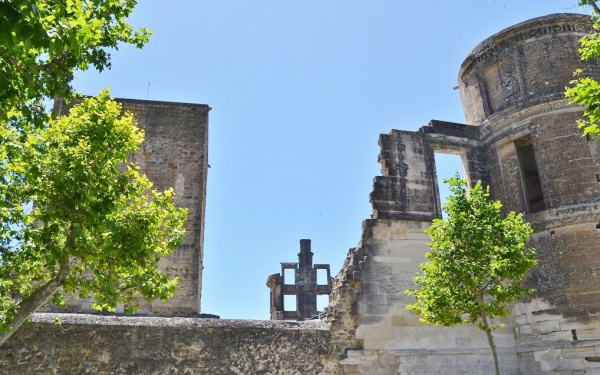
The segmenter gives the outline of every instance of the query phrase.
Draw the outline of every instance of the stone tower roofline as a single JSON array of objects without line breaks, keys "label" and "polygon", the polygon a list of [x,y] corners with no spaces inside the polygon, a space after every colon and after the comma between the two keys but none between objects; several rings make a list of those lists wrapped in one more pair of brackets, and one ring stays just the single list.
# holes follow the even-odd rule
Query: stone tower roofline
[{"label": "stone tower roofline", "polygon": [[186,107],[192,109],[203,109],[209,111],[212,109],[209,105],[205,104],[192,103],[184,102],[162,101],[152,100],[136,99],[120,98],[113,98],[117,101],[121,103],[126,103],[144,105],[151,105],[181,107]]},{"label": "stone tower roofline", "polygon": [[[194,109],[194,108],[207,110],[208,111],[213,110],[210,106],[206,104],[183,102],[165,101],[153,100],[137,99],[125,98],[113,97],[113,99],[120,103],[126,103],[138,105],[168,106],[175,107],[180,107]],[[66,103],[62,100],[55,100],[55,106],[60,106]],[[94,96],[88,95],[83,95],[83,97],[92,97]],[[70,107],[70,103],[66,105]]]},{"label": "stone tower roofline", "polygon": [[[470,52],[461,65],[458,76],[459,80],[472,65],[474,61],[479,61],[490,57],[494,49],[505,47],[508,44],[541,36],[562,33],[575,33],[581,36],[587,35],[593,32],[591,16],[575,13],[556,13],[527,20],[499,31],[481,42]],[[575,18],[580,18],[580,23],[574,24],[575,29],[570,27]],[[556,26],[565,26],[560,29]],[[523,34],[524,31],[530,32]],[[563,20],[564,25],[561,24]]]},{"label": "stone tower roofline", "polygon": [[537,114],[566,109],[570,106],[569,101],[565,99],[564,91],[573,78],[573,71],[578,68],[583,69],[585,75],[597,76],[600,67],[592,61],[581,61],[578,49],[580,38],[593,32],[593,21],[589,16],[567,13],[559,13],[526,21],[495,34],[477,45],[464,61],[459,71],[458,83],[467,125],[485,125],[503,119],[513,123],[520,123]]}]

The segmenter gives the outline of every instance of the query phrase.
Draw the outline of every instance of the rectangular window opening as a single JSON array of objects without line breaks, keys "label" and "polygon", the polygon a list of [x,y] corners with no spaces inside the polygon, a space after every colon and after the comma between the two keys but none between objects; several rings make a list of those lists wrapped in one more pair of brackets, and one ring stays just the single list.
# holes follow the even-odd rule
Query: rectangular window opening
[{"label": "rectangular window opening", "polygon": [[328,274],[327,269],[318,269],[316,270],[317,274],[317,284],[320,285],[328,285]]},{"label": "rectangular window opening", "polygon": [[317,311],[322,313],[329,304],[329,295],[317,295]]},{"label": "rectangular window opening", "polygon": [[283,270],[284,284],[287,285],[295,285],[295,269],[285,269]]},{"label": "rectangular window opening", "polygon": [[515,140],[514,144],[516,149],[522,180],[526,205],[526,213],[535,213],[545,209],[545,202],[540,179],[531,137],[527,135]]},{"label": "rectangular window opening", "polygon": [[600,182],[600,174],[596,174],[596,181],[599,182]]},{"label": "rectangular window opening", "polygon": [[[440,208],[445,202],[450,194],[449,185],[443,182],[446,179],[453,177],[458,173],[462,179],[468,178],[465,167],[465,154],[460,154],[456,152],[444,151],[440,151],[436,150],[434,154],[435,160],[435,166],[440,202]],[[442,209],[442,217],[445,218],[447,217],[446,213]]]},{"label": "rectangular window opening", "polygon": [[295,295],[284,295],[284,311],[293,311],[293,312],[297,311],[297,296]]}]

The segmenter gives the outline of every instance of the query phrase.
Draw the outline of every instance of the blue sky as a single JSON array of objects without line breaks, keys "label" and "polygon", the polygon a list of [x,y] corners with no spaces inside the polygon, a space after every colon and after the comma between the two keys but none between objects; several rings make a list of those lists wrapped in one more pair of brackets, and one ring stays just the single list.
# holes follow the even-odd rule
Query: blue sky
[{"label": "blue sky", "polygon": [[[280,271],[280,262],[296,262],[300,239],[311,239],[315,263],[330,264],[333,276],[338,272],[349,249],[359,244],[362,221],[370,217],[369,195],[374,177],[380,174],[378,136],[394,129],[415,130],[434,119],[457,122],[465,121],[458,91],[454,91],[461,62],[478,43],[504,28],[534,17],[563,12],[589,12],[578,8],[575,0],[472,0],[454,1],[432,0],[276,0],[177,0],[173,1],[141,0],[131,20],[134,25],[151,28],[155,35],[143,50],[125,47],[113,53],[113,69],[100,74],[88,72],[76,76],[75,87],[85,94],[94,95],[108,85],[115,97],[209,104],[213,108],[210,113],[209,168],[207,197],[202,311],[226,318],[269,319],[269,291],[265,284],[269,275]],[[458,164],[438,165],[439,175],[452,175]]]}]

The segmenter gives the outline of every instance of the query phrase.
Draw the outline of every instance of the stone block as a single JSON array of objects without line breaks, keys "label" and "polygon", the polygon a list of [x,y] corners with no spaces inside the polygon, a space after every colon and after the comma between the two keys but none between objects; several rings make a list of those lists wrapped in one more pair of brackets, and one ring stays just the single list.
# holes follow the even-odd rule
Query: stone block
[{"label": "stone block", "polygon": [[577,329],[576,332],[578,340],[600,340],[600,327],[596,327],[598,328]]},{"label": "stone block", "polygon": [[494,335],[493,333],[495,343],[498,348],[511,348],[511,349],[515,347],[515,339],[514,334],[501,334],[495,333]]},{"label": "stone block", "polygon": [[538,351],[534,352],[534,357],[535,361],[539,363],[542,371],[551,371],[558,367],[560,360],[561,354],[562,354],[560,349],[553,349],[549,350]]},{"label": "stone block", "polygon": [[407,232],[407,236],[409,240],[417,240],[421,242],[422,244],[426,244],[430,242],[431,240],[427,234],[423,231],[411,232]]},{"label": "stone block", "polygon": [[373,350],[389,350],[410,349],[414,348],[415,343],[414,339],[405,337],[385,338],[384,339],[372,337],[373,338],[364,338],[364,349]]},{"label": "stone block", "polygon": [[516,328],[518,329],[520,335],[529,335],[533,333],[530,325],[522,325]]},{"label": "stone block", "polygon": [[456,337],[456,343],[457,347],[463,349],[476,349],[485,348],[489,346],[486,338],[482,336],[483,337]]},{"label": "stone block", "polygon": [[529,311],[532,312],[544,310],[550,310],[554,308],[547,300],[541,299],[534,299],[530,304]]},{"label": "stone block", "polygon": [[553,320],[555,321],[547,321],[532,323],[531,326],[533,333],[538,334],[543,334],[547,333],[560,331],[560,326],[558,320]]},{"label": "stone block", "polygon": [[357,364],[351,364],[347,365],[343,364],[344,374],[351,375],[360,375],[359,369]]},{"label": "stone block", "polygon": [[515,317],[515,324],[519,325],[523,325],[527,323],[527,316],[524,314],[522,314]]},{"label": "stone block", "polygon": [[521,304],[516,303],[518,304],[516,304],[512,307],[513,315],[518,316],[522,314],[520,309],[519,306]]},{"label": "stone block", "polygon": [[573,347],[563,348],[562,351],[562,358],[575,358],[594,357],[596,354],[593,346],[589,346],[591,347]]},{"label": "stone block", "polygon": [[389,249],[399,250],[406,249],[410,247],[411,243],[409,240],[405,239],[401,239],[391,238],[389,242]]},{"label": "stone block", "polygon": [[376,226],[371,229],[371,231],[372,239],[377,240],[388,240],[390,237],[390,231],[388,227],[380,226]]},{"label": "stone block", "polygon": [[350,366],[354,365],[355,366],[361,363],[361,361],[360,357],[352,357],[348,356],[348,357],[340,361],[340,364],[346,367],[346,366]]},{"label": "stone block", "polygon": [[389,228],[387,232],[389,236],[389,238],[396,240],[407,240],[408,238],[408,233],[406,228],[402,227],[394,226],[396,227]]},{"label": "stone block", "polygon": [[390,319],[390,325],[393,327],[402,327],[407,326],[406,317],[404,316],[391,316]]},{"label": "stone block", "polygon": [[458,348],[458,344],[455,336],[451,335],[438,335],[433,336],[429,336],[423,337],[418,339],[419,348],[431,350],[438,349],[453,349]]},{"label": "stone block", "polygon": [[384,263],[388,264],[401,263],[407,264],[411,263],[411,259],[406,257],[390,256],[374,256],[373,259],[374,262]]},{"label": "stone block", "polygon": [[381,315],[369,315],[361,314],[360,319],[360,324],[363,325],[369,325],[382,324],[385,320],[385,316]]},{"label": "stone block", "polygon": [[560,314],[546,313],[532,313],[532,316],[533,322],[538,322],[556,320],[561,320],[562,316]]},{"label": "stone block", "polygon": [[356,337],[360,339],[373,338],[378,339],[376,338],[385,339],[392,339],[396,337],[397,333],[395,329],[388,326],[362,326],[362,325],[357,328],[356,333]]},{"label": "stone block", "polygon": [[518,308],[520,312],[520,314],[525,314],[530,311],[527,303],[517,303],[516,305]]},{"label": "stone block", "polygon": [[409,315],[405,316],[405,320],[407,325],[410,326],[421,326],[425,324],[426,323],[421,322],[419,316],[415,314],[416,315]]},{"label": "stone block", "polygon": [[[584,366],[586,370],[587,371],[583,374],[600,374],[600,362],[594,362],[586,361],[584,358]],[[591,370],[593,371],[588,371]]]},{"label": "stone block", "polygon": [[549,343],[568,342],[572,341],[572,335],[570,331],[557,331],[559,332],[555,332],[544,334],[542,334],[539,336],[542,341],[542,342]]},{"label": "stone block", "polygon": [[600,327],[599,321],[595,318],[590,321],[582,321],[581,319],[573,318],[565,319],[560,321],[560,326],[561,330],[571,330],[576,329],[574,330],[587,329],[592,329]]},{"label": "stone block", "polygon": [[563,359],[561,360],[556,368],[556,370],[563,371],[584,370],[585,368],[585,363],[583,359],[584,358],[570,358],[568,359]]}]

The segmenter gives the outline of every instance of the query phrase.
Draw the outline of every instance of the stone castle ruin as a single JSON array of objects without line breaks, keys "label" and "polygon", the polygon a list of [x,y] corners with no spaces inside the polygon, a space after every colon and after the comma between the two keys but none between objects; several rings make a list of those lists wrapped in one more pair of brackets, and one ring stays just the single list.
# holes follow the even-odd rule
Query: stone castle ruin
[{"label": "stone castle ruin", "polygon": [[[312,263],[311,240],[303,238],[300,242],[300,252],[298,255],[299,262],[295,263],[287,262],[281,262],[282,272],[268,276],[267,285],[270,290],[270,320],[304,320],[318,317],[317,300],[317,295],[330,295],[332,280],[329,265]],[[285,306],[284,299],[285,295],[294,296],[294,309]],[[324,271],[325,280],[325,284],[319,284],[317,274],[320,270]],[[293,280],[286,280],[285,274],[285,270],[289,270],[293,271]]]},{"label": "stone castle ruin", "polygon": [[[472,326],[444,328],[421,324],[415,314],[404,309],[412,298],[404,294],[429,248],[424,230],[441,215],[434,152],[460,154],[467,177],[488,184],[493,198],[503,201],[505,209],[523,213],[536,231],[528,243],[537,250],[539,264],[524,282],[538,290],[533,296],[516,304],[503,329],[495,332],[502,374],[600,374],[600,278],[596,275],[600,262],[600,141],[583,138],[576,124],[583,108],[569,104],[563,93],[577,67],[600,79],[600,63],[581,63],[578,52],[578,39],[592,31],[592,20],[584,15],[557,14],[533,19],[499,32],[478,45],[460,66],[459,83],[467,124],[433,121],[415,132],[396,130],[380,137],[382,175],[375,178],[370,200],[374,209],[371,218],[364,221],[360,244],[349,251],[343,267],[333,281],[325,319],[298,322],[223,320],[188,317],[199,313],[201,282],[208,106],[124,100],[125,108],[132,109],[146,130],[147,142],[136,157],[159,188],[174,185],[181,204],[190,207],[187,242],[160,266],[181,278],[183,288],[172,303],[147,306],[143,316],[130,317],[81,314],[61,314],[62,327],[52,325],[54,313],[39,313],[0,349],[0,374],[330,374],[334,375],[443,374],[492,374],[493,363],[485,335]],[[276,274],[269,278],[274,290],[286,288],[285,282],[276,283]],[[310,248],[305,246],[298,263],[306,263]],[[86,312],[80,305],[73,305],[71,310]]]}]

